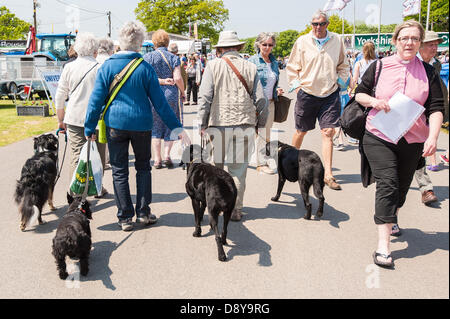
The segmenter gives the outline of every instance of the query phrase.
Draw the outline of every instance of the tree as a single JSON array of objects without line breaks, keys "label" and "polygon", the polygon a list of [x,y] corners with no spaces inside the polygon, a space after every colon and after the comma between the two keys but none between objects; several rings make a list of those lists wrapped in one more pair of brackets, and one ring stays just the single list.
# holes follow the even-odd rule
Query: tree
[{"label": "tree", "polygon": [[280,56],[284,57],[290,55],[293,45],[300,35],[299,31],[293,30],[285,30],[287,31],[280,32],[278,36],[277,35],[277,40],[276,45],[273,51],[274,56],[278,57]]},{"label": "tree", "polygon": [[[342,19],[336,14],[334,14],[329,17],[329,23],[328,30],[335,33],[342,34]],[[348,21],[344,19],[344,33],[347,34],[353,33],[353,25],[351,25]]]},{"label": "tree", "polygon": [[243,39],[240,41],[245,41],[244,47],[242,50],[243,53],[246,53],[250,55],[254,55],[256,53],[254,48],[255,40],[256,42],[256,37],[250,37],[252,38]]},{"label": "tree", "polygon": [[141,0],[135,10],[136,18],[145,24],[147,31],[154,31],[158,29],[163,29],[169,33],[182,34],[189,34],[189,22],[198,24],[198,34],[200,38],[210,38],[212,43],[216,43],[218,38],[219,33],[223,30],[225,21],[228,20],[229,12],[224,6],[223,1],[219,0],[148,0]]},{"label": "tree", "polygon": [[3,6],[0,9],[0,39],[7,40],[22,40],[26,39],[29,30],[30,24],[16,17],[15,14],[11,13],[7,7]]},{"label": "tree", "polygon": [[[430,6],[430,30],[437,31],[449,31],[449,0],[432,0]],[[427,11],[428,5],[428,1],[423,0],[421,3],[421,21],[420,21],[424,28],[426,27]],[[419,20],[419,14],[416,15],[408,16],[404,18],[405,21],[410,19]]]}]

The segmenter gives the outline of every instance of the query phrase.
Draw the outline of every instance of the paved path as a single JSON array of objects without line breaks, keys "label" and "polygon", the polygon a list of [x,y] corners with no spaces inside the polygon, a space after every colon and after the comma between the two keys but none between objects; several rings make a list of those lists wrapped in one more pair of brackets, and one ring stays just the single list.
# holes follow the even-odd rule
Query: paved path
[{"label": "paved path", "polygon": [[[19,219],[13,197],[15,182],[26,159],[32,155],[32,138],[0,148],[1,167],[0,194],[2,209],[0,256],[0,298],[449,298],[449,171],[447,165],[443,171],[430,173],[441,204],[433,208],[422,205],[417,185],[413,184],[399,219],[405,235],[393,241],[392,247],[396,270],[383,270],[373,265],[371,255],[376,246],[376,228],[373,222],[374,185],[365,190],[360,183],[358,152],[354,146],[343,152],[336,152],[334,156],[335,175],[344,188],[341,192],[325,189],[326,206],[323,219],[307,221],[302,218],[305,211],[297,183],[287,183],[278,204],[270,201],[276,190],[277,176],[259,175],[253,167],[249,168],[243,221],[238,223],[231,222],[229,228],[229,246],[225,248],[229,260],[224,263],[218,262],[214,238],[205,216],[202,239],[192,237],[194,220],[191,203],[185,192],[184,186],[186,175],[181,169],[153,171],[153,212],[160,218],[157,224],[147,228],[137,228],[131,233],[120,232],[116,224],[116,210],[112,194],[101,200],[92,200],[94,215],[91,224],[93,244],[89,275],[77,283],[68,284],[58,278],[55,263],[51,253],[51,245],[59,219],[66,211],[65,191],[69,182],[67,161],[55,192],[56,213],[44,206],[45,225],[34,227],[23,234],[19,229]],[[293,106],[287,123],[274,125],[279,129],[279,139],[290,144],[293,131]],[[305,138],[304,147],[320,153],[321,144],[319,131],[315,131]],[[190,126],[195,116],[195,107],[188,107],[186,111],[185,123]],[[440,135],[439,153],[449,147],[448,135]],[[104,183],[109,192],[113,190],[111,171],[107,170]],[[130,161],[131,192],[136,195],[133,161]],[[286,78],[282,75],[282,85],[286,88]],[[319,202],[313,198],[313,210]],[[175,159],[180,156],[175,148]]]}]

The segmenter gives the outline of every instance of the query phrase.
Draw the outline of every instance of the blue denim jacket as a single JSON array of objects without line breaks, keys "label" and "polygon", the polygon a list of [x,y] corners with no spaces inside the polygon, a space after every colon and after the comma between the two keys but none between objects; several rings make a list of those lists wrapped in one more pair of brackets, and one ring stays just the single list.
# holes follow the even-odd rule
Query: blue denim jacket
[{"label": "blue denim jacket", "polygon": [[[266,87],[268,75],[268,68],[266,63],[262,57],[260,53],[257,54],[252,56],[251,56],[248,61],[254,63],[257,67],[257,69],[258,75],[263,86],[264,87]],[[270,53],[269,57],[271,61],[271,66],[272,70],[276,75],[277,79],[274,88],[273,94],[273,98],[274,100],[278,100],[277,91],[279,79],[280,72],[279,71],[278,63],[275,57],[271,54]]]}]

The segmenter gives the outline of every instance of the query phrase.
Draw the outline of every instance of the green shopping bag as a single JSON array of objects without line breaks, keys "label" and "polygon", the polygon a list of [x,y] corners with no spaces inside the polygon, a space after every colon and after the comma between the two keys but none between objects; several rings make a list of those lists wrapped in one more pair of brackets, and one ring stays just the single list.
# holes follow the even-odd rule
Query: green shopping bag
[{"label": "green shopping bag", "polygon": [[[102,189],[102,181],[103,169],[100,156],[95,142],[89,140],[83,147],[80,153],[79,162],[72,178],[70,189],[74,194],[85,196],[94,196],[100,194]],[[86,185],[88,185],[87,194],[83,193],[85,192]],[[89,167],[89,174],[87,175],[87,167]],[[89,180],[87,184],[87,176]]]},{"label": "green shopping bag", "polygon": [[[74,180],[71,185],[70,190],[75,194],[83,195],[86,185],[86,176],[87,168],[86,161],[80,159],[79,163],[75,172]],[[88,196],[93,196],[97,195],[97,190],[93,174],[92,165],[89,165],[89,171]]]}]

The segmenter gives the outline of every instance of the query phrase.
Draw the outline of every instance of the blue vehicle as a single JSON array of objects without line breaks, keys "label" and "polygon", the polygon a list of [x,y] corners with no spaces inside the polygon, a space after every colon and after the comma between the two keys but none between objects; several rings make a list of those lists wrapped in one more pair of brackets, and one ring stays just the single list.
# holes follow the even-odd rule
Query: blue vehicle
[{"label": "blue vehicle", "polygon": [[37,51],[33,53],[33,57],[44,57],[51,61],[66,61],[69,59],[68,52],[70,46],[74,44],[76,35],[70,34],[37,34],[36,37],[39,41]]},{"label": "blue vehicle", "polygon": [[146,40],[145,40],[142,46],[141,53],[142,56],[146,54],[147,53],[154,51],[155,49],[152,41]]}]

